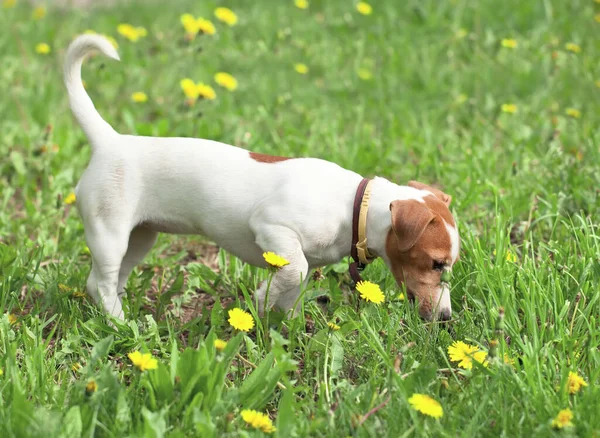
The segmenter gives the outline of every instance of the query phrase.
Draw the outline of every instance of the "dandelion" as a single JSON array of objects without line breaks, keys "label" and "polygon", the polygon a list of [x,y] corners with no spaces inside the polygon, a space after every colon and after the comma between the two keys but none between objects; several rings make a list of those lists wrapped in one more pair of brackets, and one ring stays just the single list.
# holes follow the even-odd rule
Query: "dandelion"
[{"label": "dandelion", "polygon": [[365,15],[371,15],[373,10],[371,5],[365,2],[360,2],[356,4],[356,9],[360,14]]},{"label": "dandelion", "polygon": [[187,33],[191,35],[195,35],[198,33],[199,29],[197,22],[193,15],[187,13],[180,16],[180,20],[186,32]]},{"label": "dandelion", "polygon": [[45,6],[37,6],[32,12],[32,18],[35,20],[40,20],[46,16],[47,11]]},{"label": "dandelion", "polygon": [[404,293],[400,292],[397,296],[397,300],[399,301],[403,301],[405,300],[405,296]]},{"label": "dandelion", "polygon": [[359,78],[366,81],[372,79],[372,73],[369,69],[362,67],[364,68],[359,68],[358,72],[357,73]]},{"label": "dandelion", "polygon": [[238,82],[236,78],[229,74],[224,72],[218,72],[214,77],[215,82],[219,85],[231,91],[236,90],[238,86]]},{"label": "dandelion", "polygon": [[476,346],[470,345],[460,341],[455,341],[452,345],[448,347],[447,351],[451,361],[454,362],[458,362],[458,366],[467,370],[472,369],[473,361],[474,360],[487,367],[489,363],[485,360],[487,356],[487,352],[478,350],[480,349]]},{"label": "dandelion", "polygon": [[35,48],[36,53],[44,55],[48,54],[51,50],[50,46],[46,43],[40,43],[36,45]]},{"label": "dandelion", "polygon": [[68,194],[64,201],[66,203],[64,204],[70,205],[75,203],[76,201],[76,197],[75,193],[72,192]]},{"label": "dandelion", "polygon": [[241,415],[243,420],[254,428],[259,429],[265,433],[271,433],[277,431],[273,424],[271,420],[267,415],[257,411],[253,410],[242,410]]},{"label": "dandelion", "polygon": [[218,351],[222,351],[226,348],[227,344],[227,342],[223,340],[219,339],[215,339],[214,342],[214,346]]},{"label": "dandelion", "polygon": [[231,10],[227,8],[223,7],[218,7],[220,8],[215,9],[214,14],[217,19],[225,23],[230,26],[234,26],[238,22],[238,18],[236,14]]},{"label": "dandelion", "polygon": [[81,365],[78,361],[71,366],[71,370],[74,372],[78,372],[81,368]]},{"label": "dandelion", "polygon": [[581,48],[578,44],[574,43],[569,43],[565,44],[565,49],[568,51],[575,53],[580,53],[582,49]]},{"label": "dandelion", "polygon": [[581,111],[578,110],[574,108],[568,108],[565,110],[565,114],[573,118],[580,118],[581,116]]},{"label": "dandelion", "polygon": [[574,394],[580,391],[582,387],[588,386],[584,379],[575,372],[570,371],[568,376],[567,383],[568,389],[570,394]]},{"label": "dandelion", "polygon": [[86,392],[88,395],[93,393],[97,391],[98,387],[98,386],[95,380],[90,380],[86,385],[86,389],[85,387]]},{"label": "dandelion", "polygon": [[272,252],[264,252],[263,255],[264,260],[271,266],[278,269],[283,267],[289,264],[289,261],[287,260],[283,257],[276,254]]},{"label": "dandelion", "polygon": [[216,33],[216,29],[213,23],[209,20],[202,18],[198,18],[196,23],[199,31],[200,31],[204,34],[213,35]]},{"label": "dandelion", "polygon": [[3,369],[1,367],[0,369],[0,375],[1,377],[4,373]]},{"label": "dandelion", "polygon": [[130,24],[122,23],[117,26],[117,30],[119,34],[120,34],[132,42],[136,42],[142,37],[146,36],[147,32],[145,28],[141,27],[135,27]]},{"label": "dandelion", "polygon": [[512,114],[516,113],[518,110],[518,108],[516,104],[512,104],[511,103],[507,104],[503,104],[501,107],[502,112]]},{"label": "dandelion", "polygon": [[309,2],[306,0],[295,0],[295,6],[300,9],[307,9],[309,6]]},{"label": "dandelion", "polygon": [[228,311],[229,318],[228,321],[231,326],[238,330],[246,332],[250,331],[254,326],[254,321],[251,315],[247,312],[239,308],[235,308]]},{"label": "dandelion", "polygon": [[132,93],[131,98],[132,101],[138,103],[143,103],[147,101],[148,100],[148,96],[143,92],[140,91]]},{"label": "dandelion", "polygon": [[158,368],[158,363],[156,359],[152,357],[151,353],[140,353],[139,351],[135,351],[127,355],[133,364],[135,366],[142,372],[148,370],[152,370]]},{"label": "dandelion", "polygon": [[180,80],[180,85],[185,95],[188,99],[192,99],[195,100],[198,96],[198,90],[194,81],[188,78],[187,78]]},{"label": "dandelion", "polygon": [[361,281],[356,284],[356,289],[364,300],[372,302],[376,304],[380,304],[384,302],[385,298],[383,293],[378,285],[374,283],[367,281]]},{"label": "dandelion", "polygon": [[212,87],[208,85],[202,83],[198,83],[196,86],[199,98],[200,97],[209,100],[214,100],[216,97],[216,93]]},{"label": "dandelion", "polygon": [[502,47],[506,48],[513,49],[517,48],[518,44],[516,40],[514,39],[502,39],[501,44]]},{"label": "dandelion", "polygon": [[3,8],[9,9],[7,8],[13,8],[16,4],[16,0],[3,0],[2,4]]},{"label": "dandelion", "polygon": [[9,324],[12,325],[16,324],[17,320],[17,319],[16,315],[12,314],[8,314],[7,316],[8,318]]},{"label": "dandelion", "polygon": [[307,74],[309,70],[309,69],[306,64],[302,63],[296,63],[294,66],[295,71],[300,74]]},{"label": "dandelion", "polygon": [[439,418],[443,416],[443,409],[439,402],[427,395],[415,393],[407,400],[414,409],[426,415],[430,416],[434,418]]},{"label": "dandelion", "polygon": [[556,429],[561,429],[565,427],[569,427],[573,426],[572,419],[573,419],[573,415],[572,411],[568,408],[567,408],[560,411],[552,422],[551,426]]},{"label": "dandelion", "polygon": [[504,363],[509,365],[514,366],[515,362],[515,359],[510,357],[507,353],[504,353],[503,357],[503,361]]},{"label": "dandelion", "polygon": [[340,329],[340,326],[334,323],[335,322],[330,322],[327,325],[332,331],[336,331]]}]

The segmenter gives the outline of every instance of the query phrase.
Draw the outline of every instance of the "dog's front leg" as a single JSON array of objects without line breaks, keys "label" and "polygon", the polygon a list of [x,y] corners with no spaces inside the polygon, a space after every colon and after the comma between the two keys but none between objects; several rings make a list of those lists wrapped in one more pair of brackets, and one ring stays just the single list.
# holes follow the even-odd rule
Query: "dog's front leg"
[{"label": "dog's front leg", "polygon": [[298,299],[300,295],[302,282],[307,278],[309,267],[297,235],[287,227],[270,227],[257,233],[256,242],[264,252],[273,252],[289,261],[289,264],[277,270],[270,282],[264,282],[256,292],[256,298],[259,314],[262,315],[266,309],[270,308],[272,304],[276,304],[281,310],[286,311],[292,310],[292,316],[296,315],[301,305]]}]

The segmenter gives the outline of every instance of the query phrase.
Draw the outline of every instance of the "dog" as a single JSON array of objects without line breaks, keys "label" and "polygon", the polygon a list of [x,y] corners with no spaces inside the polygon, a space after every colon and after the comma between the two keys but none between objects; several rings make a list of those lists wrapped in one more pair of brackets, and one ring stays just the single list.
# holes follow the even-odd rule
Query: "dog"
[{"label": "dog", "polygon": [[351,254],[356,262],[367,263],[378,257],[382,258],[400,286],[405,285],[409,298],[417,300],[420,316],[427,320],[449,320],[452,314],[449,285],[442,281],[459,257],[459,230],[449,208],[451,197],[438,189],[416,182],[401,186],[379,177],[367,181],[356,173],[322,159],[274,157],[205,139],[148,137],[119,134],[101,117],[84,88],[81,77],[82,62],[87,55],[95,51],[119,61],[118,53],[108,40],[99,35],[79,35],[68,47],[64,68],[64,79],[72,112],[90,142],[92,152],[89,164],[76,187],[76,204],[84,225],[85,239],[93,257],[86,291],[112,316],[124,319],[121,297],[131,272],[151,249],[159,233],[201,234],[245,262],[258,267],[268,267],[262,254],[272,251],[290,263],[274,273],[267,296],[267,286],[264,282],[254,294],[260,310],[275,306],[294,315],[299,311],[302,286],[308,281],[310,269],[334,263]]}]

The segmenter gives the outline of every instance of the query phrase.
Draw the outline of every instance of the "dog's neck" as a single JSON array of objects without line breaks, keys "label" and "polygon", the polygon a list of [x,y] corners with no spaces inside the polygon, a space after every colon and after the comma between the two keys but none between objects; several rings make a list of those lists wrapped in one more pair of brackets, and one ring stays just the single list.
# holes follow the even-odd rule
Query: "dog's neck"
[{"label": "dog's neck", "polygon": [[387,263],[387,256],[385,250],[386,240],[391,227],[391,220],[390,203],[395,200],[416,199],[422,199],[423,191],[407,186],[400,186],[380,177],[375,177],[372,184],[371,194],[367,218],[366,233],[369,251],[375,256],[384,258]]}]

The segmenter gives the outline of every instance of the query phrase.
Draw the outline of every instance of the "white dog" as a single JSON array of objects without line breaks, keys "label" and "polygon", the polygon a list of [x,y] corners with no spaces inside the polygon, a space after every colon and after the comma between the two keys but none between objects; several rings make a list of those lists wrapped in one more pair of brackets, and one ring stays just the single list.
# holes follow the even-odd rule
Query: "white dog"
[{"label": "white dog", "polygon": [[269,303],[265,303],[266,284],[255,292],[260,309],[273,304],[286,311],[298,309],[301,286],[312,268],[334,263],[352,253],[355,260],[366,263],[379,256],[384,260],[399,284],[405,283],[410,298],[417,298],[422,318],[451,319],[451,304],[448,285],[441,280],[443,271],[450,271],[459,254],[459,238],[455,222],[448,208],[451,197],[424,184],[412,182],[407,186],[399,186],[381,178],[366,181],[359,175],[330,162],[311,158],[290,159],[259,154],[214,141],[188,138],[163,138],[123,135],[116,132],[98,113],[82,85],[81,68],[84,57],[95,50],[118,61],[119,56],[109,41],[100,35],[81,35],[68,47],[64,73],[71,109],[90,142],[92,150],[91,160],[76,188],[77,206],[85,226],[85,235],[93,261],[87,285],[88,293],[112,315],[123,319],[121,296],[130,273],[151,249],[159,232],[203,235],[249,264],[265,268],[264,252],[271,251],[290,261],[274,275],[269,292]]}]

